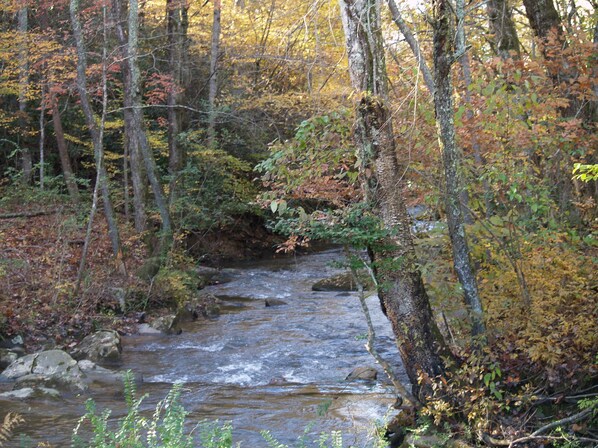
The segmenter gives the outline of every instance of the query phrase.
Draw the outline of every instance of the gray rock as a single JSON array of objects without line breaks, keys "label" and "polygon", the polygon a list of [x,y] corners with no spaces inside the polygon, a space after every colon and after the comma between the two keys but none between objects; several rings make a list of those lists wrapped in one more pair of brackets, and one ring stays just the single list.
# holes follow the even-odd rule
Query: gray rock
[{"label": "gray rock", "polygon": [[6,368],[13,363],[18,359],[18,354],[15,352],[9,349],[4,348],[0,348],[0,369],[4,369]]},{"label": "gray rock", "polygon": [[78,366],[85,375],[85,383],[89,385],[93,383],[104,384],[115,384],[121,385],[123,380],[124,374],[123,372],[116,372],[100,366],[88,360],[82,360],[78,362]]},{"label": "gray rock", "polygon": [[[338,274],[329,278],[323,279],[317,282],[312,286],[312,290],[324,292],[329,291],[357,291],[357,286],[350,271],[344,273]],[[359,273],[359,277],[360,281],[363,285],[364,289],[368,290],[373,288],[372,282],[368,275],[364,273]]]},{"label": "gray rock", "polygon": [[78,346],[71,353],[76,360],[87,359],[97,362],[104,363],[108,362],[112,363],[120,361],[121,358],[122,348],[120,335],[116,331],[110,330],[101,330],[84,338]]},{"label": "gray rock", "polygon": [[287,303],[281,300],[275,299],[265,299],[265,307],[271,307],[282,306],[287,305]]},{"label": "gray rock", "polygon": [[26,387],[28,388],[24,388],[8,392],[0,393],[0,399],[24,399],[31,398],[35,394],[35,390],[30,387]]},{"label": "gray rock", "polygon": [[180,334],[182,331],[178,325],[178,322],[176,322],[176,315],[167,315],[155,319],[149,324],[152,328],[162,333],[169,334]]},{"label": "gray rock", "polygon": [[41,393],[43,396],[51,398],[58,398],[60,397],[60,393],[57,389],[43,387],[39,387],[38,389],[37,387],[37,392]]},{"label": "gray rock", "polygon": [[58,387],[76,391],[82,391],[87,388],[83,381],[84,375],[74,359],[64,351],[58,350],[51,350],[29,355],[19,359],[9,366],[3,373],[4,377],[15,380],[18,386],[45,386]]},{"label": "gray rock", "polygon": [[50,350],[39,353],[33,363],[31,373],[47,376],[59,375],[71,371],[78,371],[77,362],[67,353],[61,350]]},{"label": "gray rock", "polygon": [[365,366],[361,366],[354,369],[346,378],[347,381],[361,380],[370,381],[376,381],[378,372],[375,368]]},{"label": "gray rock", "polygon": [[60,398],[60,392],[56,389],[44,387],[24,387],[12,391],[6,392],[0,394],[0,399],[14,400],[17,399],[21,400],[33,398]]},{"label": "gray rock", "polygon": [[23,357],[17,360],[10,365],[3,371],[2,375],[7,378],[14,379],[31,373],[33,368],[33,364],[38,355],[39,354],[31,354]]},{"label": "gray rock", "polygon": [[149,324],[145,323],[142,323],[138,325],[138,333],[141,334],[161,334],[161,331],[158,330],[154,328]]}]

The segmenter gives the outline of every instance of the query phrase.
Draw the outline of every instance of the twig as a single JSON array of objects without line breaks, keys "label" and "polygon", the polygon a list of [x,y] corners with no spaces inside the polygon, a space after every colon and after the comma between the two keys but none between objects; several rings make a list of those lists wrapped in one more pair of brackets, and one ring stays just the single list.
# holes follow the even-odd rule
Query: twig
[{"label": "twig", "polygon": [[[395,376],[390,365],[377,351],[374,346],[376,336],[367,304],[365,298],[364,287],[357,274],[355,267],[351,264],[350,259],[351,254],[349,249],[345,247],[346,254],[349,259],[349,264],[352,277],[357,287],[361,306],[364,313],[368,329],[368,338],[365,346],[368,352],[373,356],[376,361],[383,369],[395,388],[400,397],[410,405],[417,407],[419,402]],[[363,265],[367,270],[375,284],[377,284],[373,271],[366,263],[362,261]]]},{"label": "twig", "polygon": [[[594,412],[595,408],[588,408],[576,414],[550,423],[541,427],[529,435],[513,440],[512,441],[496,439],[487,434],[482,434],[481,438],[484,443],[496,446],[506,446],[511,448],[515,445],[534,440],[543,439],[549,439],[551,440],[562,439],[562,437],[554,436],[543,436],[542,434],[557,427],[577,422],[585,418]],[[596,440],[588,438],[579,438],[580,441],[596,442]]]}]

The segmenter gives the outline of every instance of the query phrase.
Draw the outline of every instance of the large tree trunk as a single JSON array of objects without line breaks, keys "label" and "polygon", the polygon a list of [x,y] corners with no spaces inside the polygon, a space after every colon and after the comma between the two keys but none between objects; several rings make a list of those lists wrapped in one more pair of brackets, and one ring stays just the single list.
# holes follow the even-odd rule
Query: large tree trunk
[{"label": "large tree trunk", "polygon": [[132,134],[130,138],[135,138],[139,146],[148,178],[162,222],[162,239],[159,252],[161,256],[166,255],[172,245],[173,229],[167,202],[157,172],[154,156],[148,141],[143,120],[139,66],[138,65],[138,40],[139,18],[139,7],[138,0],[131,0],[129,4],[128,25],[128,37],[127,56],[130,81],[130,88],[132,111]]},{"label": "large tree trunk", "polygon": [[445,351],[444,343],[436,327],[426,292],[417,265],[409,218],[402,196],[405,167],[401,167],[397,159],[391,117],[386,105],[387,97],[386,67],[380,27],[379,0],[340,0],[342,19],[345,32],[349,63],[349,69],[353,86],[360,94],[355,136],[359,157],[362,161],[360,176],[366,200],[390,234],[370,251],[380,289],[379,296],[390,320],[405,367],[412,384],[415,397],[421,392],[418,382],[419,375],[434,376],[444,373],[444,364],[439,353]]},{"label": "large tree trunk", "polygon": [[216,100],[218,85],[218,60],[220,56],[221,13],[221,0],[213,0],[213,19],[211,41],[210,71],[209,86],[209,96],[208,135],[208,143],[213,149],[216,145]]},{"label": "large tree trunk", "polygon": [[536,36],[543,40],[547,38],[550,31],[555,30],[560,37],[563,33],[561,19],[555,7],[553,0],[523,0],[525,11],[531,27],[535,35]]},{"label": "large tree trunk", "polygon": [[124,98],[124,107],[123,114],[124,120],[125,142],[130,160],[131,178],[133,189],[134,222],[135,228],[138,232],[143,232],[146,228],[147,219],[146,210],[146,193],[147,177],[145,172],[143,160],[141,156],[138,141],[134,127],[133,106],[133,98],[130,69],[128,60],[127,39],[122,24],[122,0],[113,0],[112,5],[116,34],[120,45],[122,58],[121,69],[123,76]]},{"label": "large tree trunk", "polygon": [[472,332],[473,336],[483,334],[485,330],[482,308],[478,290],[476,277],[472,265],[465,230],[464,218],[460,202],[462,192],[460,155],[456,144],[453,103],[453,90],[451,76],[451,68],[455,57],[453,44],[454,28],[451,24],[452,9],[447,0],[433,0],[435,18],[434,23],[434,74],[436,90],[434,98],[439,141],[442,152],[445,175],[445,204],[450,238],[452,246],[454,267],[462,287],[465,302],[472,319]]},{"label": "large tree trunk", "polygon": [[513,20],[512,11],[508,4],[508,0],[488,0],[486,7],[489,20],[490,30],[493,35],[492,40],[492,45],[494,50],[502,59],[506,59],[510,57],[520,58],[520,46],[515,24]]},{"label": "large tree trunk", "polygon": [[[27,34],[28,32],[28,9],[25,0],[20,0],[21,6],[17,14],[18,19],[17,30],[19,38],[19,94],[18,98],[19,112],[19,122],[24,135],[27,131],[27,93],[29,78],[28,74],[29,68],[28,57],[29,59]],[[27,143],[21,141],[20,147],[21,153],[22,181],[26,184],[31,184],[33,167],[31,152]]]},{"label": "large tree trunk", "polygon": [[77,54],[77,89],[79,94],[81,105],[92,140],[95,158],[98,174],[99,187],[101,191],[104,208],[104,212],[108,225],[109,235],[112,245],[114,255],[122,268],[122,255],[119,235],[116,218],[110,197],[108,183],[107,174],[103,162],[103,136],[93,112],[87,89],[87,78],[86,74],[87,58],[85,50],[81,25],[79,19],[79,0],[70,0],[70,14]]}]

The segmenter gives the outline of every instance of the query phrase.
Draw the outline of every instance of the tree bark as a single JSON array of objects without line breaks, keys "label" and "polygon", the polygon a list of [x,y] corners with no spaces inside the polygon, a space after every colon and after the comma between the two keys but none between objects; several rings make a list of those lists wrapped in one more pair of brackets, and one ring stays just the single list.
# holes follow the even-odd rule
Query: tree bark
[{"label": "tree bark", "polygon": [[493,35],[492,41],[494,50],[502,59],[506,59],[510,57],[520,58],[520,45],[514,21],[513,22],[512,9],[509,7],[508,0],[488,0],[486,7],[489,20],[490,30]]},{"label": "tree bark", "polygon": [[53,125],[57,145],[63,174],[69,195],[73,203],[78,204],[80,201],[79,193],[68,152],[67,144],[64,135],[61,116],[56,96],[53,94],[50,100],[51,102]]},{"label": "tree bark", "polygon": [[413,393],[417,398],[421,392],[429,392],[417,383],[420,374],[431,377],[442,374],[445,366],[439,354],[447,350],[435,324],[428,298],[417,265],[409,218],[401,193],[405,185],[403,178],[405,167],[400,166],[397,157],[390,114],[386,106],[387,96],[386,68],[380,26],[380,6],[378,0],[340,0],[341,12],[346,41],[352,85],[361,97],[358,103],[355,139],[359,158],[362,162],[360,169],[360,178],[365,197],[372,210],[380,219],[389,236],[369,250],[378,284],[382,286],[378,292],[392,326],[405,367],[413,387]]},{"label": "tree bark", "polygon": [[485,334],[485,328],[475,273],[472,265],[465,230],[464,218],[460,202],[460,197],[462,192],[460,155],[456,144],[453,103],[453,89],[451,77],[451,67],[455,59],[453,42],[454,28],[451,24],[452,9],[447,0],[434,0],[433,5],[435,17],[434,24],[434,74],[436,89],[434,101],[436,114],[437,129],[440,147],[442,151],[445,176],[445,204],[450,238],[452,246],[454,267],[462,287],[464,299],[471,317],[472,325],[472,334],[475,336]]},{"label": "tree bark", "polygon": [[135,134],[131,136],[137,141],[144,163],[147,175],[162,222],[162,231],[161,246],[159,251],[162,257],[169,251],[172,244],[173,232],[172,224],[167,202],[160,182],[158,178],[154,156],[148,141],[144,126],[141,99],[140,76],[138,62],[138,40],[139,18],[139,7],[138,0],[130,0],[128,19],[128,34],[127,57],[130,80],[130,88],[132,111],[132,130]]},{"label": "tree bark", "polygon": [[112,7],[115,24],[116,35],[120,45],[122,58],[121,69],[123,75],[124,97],[124,108],[123,112],[124,122],[125,142],[130,160],[131,178],[133,189],[134,222],[135,228],[138,232],[143,232],[146,228],[147,219],[146,208],[146,191],[147,179],[142,158],[140,152],[139,145],[134,126],[131,78],[130,68],[128,60],[127,39],[122,24],[122,0],[113,0]]},{"label": "tree bark", "polygon": [[[555,7],[553,0],[523,0],[526,14],[535,36],[543,40],[547,38],[550,31],[554,29],[560,37],[563,35],[563,31],[561,19]],[[546,58],[546,53],[543,54]]]},{"label": "tree bark", "polygon": [[212,148],[216,148],[216,100],[218,85],[218,60],[220,56],[221,13],[221,0],[213,0],[213,19],[211,41],[210,71],[209,86],[209,96],[208,135],[208,145]]},{"label": "tree bark", "polygon": [[77,89],[79,94],[81,105],[92,139],[94,149],[94,153],[98,175],[99,187],[101,191],[104,208],[104,212],[108,225],[108,230],[113,252],[118,262],[122,265],[122,254],[119,234],[116,219],[109,192],[107,174],[103,162],[103,136],[102,129],[99,127],[93,112],[87,90],[87,78],[86,74],[87,58],[85,50],[81,25],[79,19],[79,0],[70,0],[70,15],[76,47],[77,57]]},{"label": "tree bark", "polygon": [[[29,70],[29,64],[28,60],[29,56],[28,47],[28,9],[26,1],[20,0],[20,8],[17,14],[18,22],[17,27],[17,31],[19,38],[19,94],[18,98],[19,112],[19,122],[24,135],[27,130],[27,93],[29,78],[28,74]],[[26,142],[21,142],[20,146],[21,154],[22,180],[24,184],[28,185],[32,183],[33,165],[31,152]]]},{"label": "tree bark", "polygon": [[167,95],[168,135],[169,163],[169,170],[171,178],[170,187],[170,196],[173,197],[175,183],[174,178],[176,174],[181,168],[181,160],[176,141],[179,130],[178,113],[176,109],[177,99],[177,92],[180,81],[180,48],[178,44],[178,35],[180,31],[181,24],[180,9],[177,4],[179,0],[167,0],[167,28],[169,51],[169,66],[172,85]]}]

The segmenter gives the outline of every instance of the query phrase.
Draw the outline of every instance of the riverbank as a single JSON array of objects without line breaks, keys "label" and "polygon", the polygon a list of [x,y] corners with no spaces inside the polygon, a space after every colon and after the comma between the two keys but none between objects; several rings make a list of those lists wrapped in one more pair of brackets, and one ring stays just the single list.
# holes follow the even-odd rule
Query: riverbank
[{"label": "riverbank", "polygon": [[[124,334],[135,333],[141,312],[163,314],[176,307],[181,297],[173,297],[177,292],[171,288],[181,288],[176,281],[188,272],[194,283],[184,285],[189,293],[210,283],[211,274],[197,272],[196,261],[183,255],[183,250],[173,253],[165,274],[156,279],[143,276],[144,269],[151,258],[150,248],[152,241],[148,233],[140,234],[129,225],[121,225],[120,229],[126,273],[122,272],[114,263],[105,220],[98,216],[94,222],[85,272],[78,297],[73,297],[85,235],[87,210],[70,205],[63,197],[50,195],[32,198],[23,197],[11,192],[12,200],[2,202],[0,209],[0,344],[10,345],[9,341],[17,336],[22,338],[27,352],[56,348],[68,348],[95,330],[110,328]],[[234,228],[188,238],[190,246],[202,265],[211,266],[230,260],[242,260],[274,252],[275,239],[254,216],[236,220]]]}]

